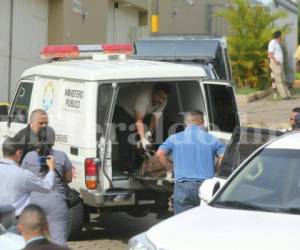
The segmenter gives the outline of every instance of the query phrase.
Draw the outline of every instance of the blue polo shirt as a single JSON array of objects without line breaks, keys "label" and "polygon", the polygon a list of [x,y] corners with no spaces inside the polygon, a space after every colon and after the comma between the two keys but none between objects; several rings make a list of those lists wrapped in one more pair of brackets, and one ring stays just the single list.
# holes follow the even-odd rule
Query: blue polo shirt
[{"label": "blue polo shirt", "polygon": [[214,177],[214,164],[215,156],[220,156],[224,154],[225,146],[221,143],[215,137],[204,131],[198,126],[194,125],[190,125],[182,132],[172,135],[164,142],[163,142],[159,148],[167,153],[172,153],[174,172],[175,182],[188,181],[192,181],[203,180]]}]

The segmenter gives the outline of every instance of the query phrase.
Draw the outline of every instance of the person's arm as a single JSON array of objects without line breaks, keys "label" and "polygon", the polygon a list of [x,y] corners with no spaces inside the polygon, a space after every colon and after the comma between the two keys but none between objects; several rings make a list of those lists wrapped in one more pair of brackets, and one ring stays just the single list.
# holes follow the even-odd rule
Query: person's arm
[{"label": "person's arm", "polygon": [[216,167],[216,175],[220,175],[221,171],[221,163],[223,159],[223,157],[225,150],[225,145],[220,142],[217,140],[215,140],[215,150],[216,154],[215,152],[217,158]]},{"label": "person's arm", "polygon": [[274,62],[275,64],[280,65],[280,62],[279,62],[275,59],[274,54],[273,52],[268,52],[268,56],[270,60]]},{"label": "person's arm", "polygon": [[223,159],[223,155],[219,155],[221,156],[217,156],[216,171],[216,175],[220,175],[221,171],[221,163]]},{"label": "person's arm", "polygon": [[167,155],[172,152],[173,148],[173,141],[172,136],[170,136],[162,143],[156,153],[156,156],[161,165],[164,166],[167,171],[172,170],[173,167],[171,162],[168,160]]},{"label": "person's arm", "polygon": [[47,166],[48,164],[49,169],[48,173],[42,178],[39,177],[32,172],[28,170],[24,170],[24,172],[26,179],[25,185],[27,190],[45,193],[48,193],[52,188],[54,184],[55,175],[54,170],[55,172],[55,162],[53,156],[48,156],[48,159],[46,160]]},{"label": "person's arm", "polygon": [[135,122],[137,130],[137,132],[141,139],[144,138],[145,134],[144,123],[143,124],[144,115],[141,113],[137,111],[134,113],[136,114],[135,117]]},{"label": "person's arm", "polygon": [[158,149],[158,151],[156,153],[157,158],[162,166],[164,166],[167,171],[173,170],[172,169],[172,163],[168,160],[167,156],[167,152],[166,152],[162,149]]}]

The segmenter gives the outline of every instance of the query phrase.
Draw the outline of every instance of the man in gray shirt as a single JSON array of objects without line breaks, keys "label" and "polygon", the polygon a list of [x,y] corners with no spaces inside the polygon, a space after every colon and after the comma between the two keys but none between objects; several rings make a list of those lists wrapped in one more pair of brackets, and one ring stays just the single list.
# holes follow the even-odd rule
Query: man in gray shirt
[{"label": "man in gray shirt", "polygon": [[17,165],[20,161],[22,154],[22,145],[13,138],[8,138],[3,142],[2,148],[4,159],[0,160],[0,204],[9,204],[15,207],[17,216],[21,213],[23,209],[29,202],[29,196],[32,191],[47,193],[52,189],[54,183],[55,171],[55,164],[53,156],[49,156],[46,161],[49,169],[48,173],[43,177],[45,178],[40,178],[31,172],[27,170],[22,169]]}]

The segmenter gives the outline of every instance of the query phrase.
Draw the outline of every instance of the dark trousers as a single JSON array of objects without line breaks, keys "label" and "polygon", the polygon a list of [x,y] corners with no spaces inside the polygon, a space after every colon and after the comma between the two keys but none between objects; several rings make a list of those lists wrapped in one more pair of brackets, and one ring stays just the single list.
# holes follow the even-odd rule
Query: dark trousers
[{"label": "dark trousers", "polygon": [[174,186],[174,195],[173,197],[174,213],[177,214],[200,205],[200,201],[201,201],[198,194],[199,189],[202,183],[201,181],[185,181],[183,182],[176,182]]}]

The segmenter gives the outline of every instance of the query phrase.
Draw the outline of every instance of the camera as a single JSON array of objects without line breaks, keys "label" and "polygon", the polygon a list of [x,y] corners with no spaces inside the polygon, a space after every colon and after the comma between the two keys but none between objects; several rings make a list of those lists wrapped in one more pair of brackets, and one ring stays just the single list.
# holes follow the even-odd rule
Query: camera
[{"label": "camera", "polygon": [[38,151],[40,166],[40,172],[45,173],[47,173],[49,169],[47,165],[46,161],[51,153],[52,149],[52,147],[54,144],[55,138],[55,134],[54,130],[50,127],[46,126],[47,127],[42,127],[39,131],[38,135],[39,143],[38,147]]}]

